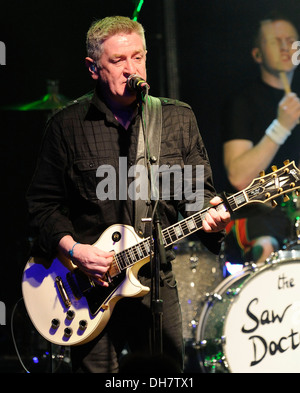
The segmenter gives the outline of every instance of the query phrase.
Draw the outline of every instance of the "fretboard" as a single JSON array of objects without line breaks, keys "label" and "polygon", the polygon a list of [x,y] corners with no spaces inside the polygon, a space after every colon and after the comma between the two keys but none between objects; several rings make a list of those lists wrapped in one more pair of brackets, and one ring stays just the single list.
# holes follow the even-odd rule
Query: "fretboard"
[{"label": "fretboard", "polygon": [[[264,203],[272,199],[284,194],[298,189],[300,181],[300,172],[294,162],[288,163],[283,167],[277,170],[275,166],[272,173],[253,180],[251,184],[245,189],[234,194],[228,197],[224,195],[223,202],[214,208],[218,210],[226,210],[232,212],[250,203],[256,202],[260,202]],[[186,237],[202,228],[204,219],[210,207],[209,207],[186,218],[163,230],[162,235],[164,247],[167,247]],[[149,237],[139,243],[115,255],[113,264],[116,274],[142,260],[150,256],[152,249],[152,238]]]},{"label": "fretboard", "polygon": [[[191,216],[176,223],[162,231],[162,235],[164,247],[167,247],[192,234],[202,228],[205,217],[209,208],[208,208],[196,213]],[[151,244],[153,240],[149,237],[137,244],[122,251],[115,255],[114,262],[115,266],[119,272],[150,256],[151,251],[152,249]],[[232,210],[235,210],[240,207],[242,199],[241,193],[237,193],[226,200]],[[214,208],[218,210],[228,210],[225,205],[222,203]],[[246,204],[246,199],[244,199]]]}]

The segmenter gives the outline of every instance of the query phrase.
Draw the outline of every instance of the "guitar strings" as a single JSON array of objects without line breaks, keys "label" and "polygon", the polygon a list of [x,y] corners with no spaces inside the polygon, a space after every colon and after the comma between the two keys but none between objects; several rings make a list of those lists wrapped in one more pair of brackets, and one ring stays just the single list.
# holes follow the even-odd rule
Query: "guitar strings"
[{"label": "guitar strings", "polygon": [[[179,237],[182,238],[191,234],[202,228],[202,223],[205,216],[207,212],[211,207],[209,207],[195,214],[180,222],[176,223],[169,227],[164,229],[162,232],[164,242],[167,243],[166,239],[167,235],[171,241],[169,244],[175,243]],[[114,266],[118,269],[119,272],[141,260],[150,255],[150,236],[143,241],[116,254],[113,259]],[[248,202],[250,198],[248,193],[256,189],[258,184],[253,184],[252,186],[233,195],[227,197],[227,201],[233,211],[239,208],[239,207],[235,200],[237,195],[247,193],[247,199],[245,196],[245,201]],[[195,224],[195,228],[191,230],[188,226],[187,220],[192,220]],[[217,209],[225,206],[224,201],[221,204],[215,207]],[[190,232],[186,235],[183,226]],[[177,236],[176,229],[180,228],[181,230]],[[279,193],[278,192],[278,196],[284,193],[290,190]],[[172,235],[173,235],[177,238],[174,240]],[[233,207],[233,202],[236,207]],[[144,253],[146,250],[146,256]]]}]

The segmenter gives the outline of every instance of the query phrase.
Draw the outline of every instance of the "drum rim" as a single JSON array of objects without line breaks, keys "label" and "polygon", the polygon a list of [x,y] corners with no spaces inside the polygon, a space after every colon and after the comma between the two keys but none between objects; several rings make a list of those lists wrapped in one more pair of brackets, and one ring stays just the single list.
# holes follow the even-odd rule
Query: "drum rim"
[{"label": "drum rim", "polygon": [[281,249],[271,254],[269,258],[265,261],[265,263],[262,267],[268,266],[270,265],[274,265],[281,262],[291,262],[300,259],[300,250],[294,249]]},{"label": "drum rim", "polygon": [[[209,295],[211,297],[218,293],[221,297],[225,291],[229,288],[229,284],[232,284],[238,280],[246,276],[245,280],[247,279],[247,275],[251,274],[254,270],[253,265],[244,266],[242,270],[236,273],[225,278],[216,287]],[[203,308],[199,317],[198,324],[195,337],[196,339],[196,344],[198,344],[201,352],[201,342],[205,340],[205,337],[202,337],[205,327],[206,327],[207,319],[216,301],[218,301],[216,297],[215,299],[211,301],[207,300]],[[198,360],[200,364],[200,368],[205,372],[206,368],[204,364],[204,358],[201,356],[199,356]],[[226,313],[224,316],[228,314]],[[222,346],[223,349],[223,343]]]}]

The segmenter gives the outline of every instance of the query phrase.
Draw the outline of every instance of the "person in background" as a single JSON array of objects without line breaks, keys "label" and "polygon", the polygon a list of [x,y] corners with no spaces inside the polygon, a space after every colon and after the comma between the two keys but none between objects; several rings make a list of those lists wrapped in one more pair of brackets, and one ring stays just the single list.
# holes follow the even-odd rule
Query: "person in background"
[{"label": "person in background", "polygon": [[[264,170],[269,172],[271,164],[282,168],[284,160],[294,160],[297,166],[300,161],[300,129],[299,122],[300,112],[299,87],[292,84],[294,74],[297,64],[295,57],[297,46],[293,48],[292,44],[299,39],[298,30],[288,18],[274,14],[260,22],[255,35],[252,51],[252,56],[260,71],[260,78],[243,89],[232,101],[226,112],[226,118],[223,139],[223,145],[224,163],[230,184],[236,190],[241,190],[245,188]],[[227,227],[227,236],[225,244],[225,253],[228,259],[234,262],[243,261],[263,262],[272,252],[281,248],[285,240],[290,236],[291,226],[288,218],[279,205],[275,208],[265,205],[251,205],[239,210]],[[291,86],[297,90],[290,91]]]},{"label": "person in background", "polygon": [[[126,158],[127,166],[125,174],[137,162],[139,134],[142,120],[142,105],[139,92],[128,85],[129,76],[137,75],[146,82],[146,46],[144,30],[141,24],[126,17],[114,16],[94,22],[87,33],[87,51],[86,64],[95,84],[94,92],[79,99],[53,116],[47,125],[40,156],[27,196],[31,227],[36,238],[33,254],[53,258],[58,252],[69,258],[98,285],[109,288],[106,275],[113,261],[114,252],[101,250],[93,245],[106,228],[114,224],[125,224],[134,227],[140,236],[145,235],[135,224],[136,218],[136,200],[120,198],[118,194],[116,198],[99,199],[96,191],[97,183],[106,178],[98,175],[97,168],[107,165],[114,168],[117,180],[125,169],[119,167],[119,157]],[[179,165],[182,170],[185,165],[204,167],[203,186],[204,207],[210,207],[203,221],[203,227],[198,232],[199,237],[210,250],[217,254],[224,235],[224,229],[231,218],[228,211],[214,209],[221,201],[214,189],[210,164],[192,109],[188,104],[165,98],[160,100],[162,119],[160,164],[166,166]],[[74,372],[119,372],[120,358],[124,348],[134,355],[144,357],[151,354],[150,332],[152,328],[151,293],[139,298],[125,297],[118,301],[107,325],[94,340],[85,344],[71,347],[72,366]],[[160,267],[160,296],[163,301],[162,335],[163,353],[179,372],[183,370],[183,344],[181,314],[175,278],[172,270],[171,253]],[[170,196],[170,200],[160,200],[162,229],[177,223],[178,211],[185,217],[195,213],[186,210],[186,204],[192,202],[183,198],[179,200]],[[148,263],[139,270],[138,278],[143,285],[151,287],[151,270]],[[128,176],[128,185],[134,180]],[[148,183],[143,186],[148,190]]]}]

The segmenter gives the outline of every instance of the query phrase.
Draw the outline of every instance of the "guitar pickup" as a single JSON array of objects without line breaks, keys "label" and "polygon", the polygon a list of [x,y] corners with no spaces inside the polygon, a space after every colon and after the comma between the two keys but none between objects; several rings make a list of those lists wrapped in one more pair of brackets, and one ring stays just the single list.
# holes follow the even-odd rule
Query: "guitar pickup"
[{"label": "guitar pickup", "polygon": [[60,276],[57,276],[55,280],[56,286],[60,294],[62,300],[66,307],[68,308],[71,306],[71,302],[67,293],[64,287],[63,281],[62,280]]}]

